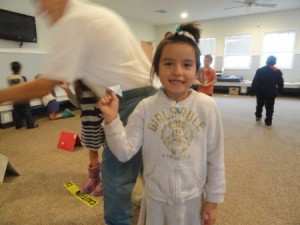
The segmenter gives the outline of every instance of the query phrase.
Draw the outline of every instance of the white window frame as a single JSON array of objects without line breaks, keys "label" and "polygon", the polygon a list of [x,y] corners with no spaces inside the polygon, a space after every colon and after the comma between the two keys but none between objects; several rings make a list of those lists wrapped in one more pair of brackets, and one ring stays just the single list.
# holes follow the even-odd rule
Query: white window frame
[{"label": "white window frame", "polygon": [[[247,70],[251,68],[251,63],[252,57],[251,53],[252,35],[250,34],[243,34],[241,35],[229,35],[225,37],[224,50],[223,65],[224,69],[236,70],[247,69]],[[235,45],[232,43],[237,43],[240,45]],[[244,44],[244,46],[242,45],[240,44]]]},{"label": "white window frame", "polygon": [[[211,54],[213,58],[213,60],[211,66],[213,68],[215,68],[216,49],[216,38],[200,38],[199,41],[199,45],[198,45],[200,49],[201,53],[200,59],[201,65],[201,67],[204,67],[204,56],[207,54]],[[209,42],[212,42],[212,44],[209,44]]]},{"label": "white window frame", "polygon": [[[293,67],[294,58],[294,54],[296,39],[296,30],[292,29],[290,30],[282,30],[278,31],[264,32],[263,43],[262,51],[260,59],[260,66],[262,66],[266,65],[266,61],[267,59],[270,55],[274,55],[277,59],[277,61],[276,66],[280,68],[281,69],[292,69]],[[272,35],[274,35],[274,40],[272,40]],[[275,36],[277,36],[277,38],[275,41]]]}]

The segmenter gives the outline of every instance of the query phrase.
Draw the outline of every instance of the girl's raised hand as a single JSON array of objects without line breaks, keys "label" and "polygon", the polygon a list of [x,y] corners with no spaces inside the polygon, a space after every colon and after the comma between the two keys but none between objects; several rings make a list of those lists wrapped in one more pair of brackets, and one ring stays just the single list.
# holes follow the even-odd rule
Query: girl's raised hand
[{"label": "girl's raised hand", "polygon": [[118,114],[119,104],[119,100],[115,93],[112,91],[108,89],[107,88],[106,93],[103,97],[101,97],[98,103],[99,105],[99,107],[103,114],[105,120],[105,124],[110,124],[113,120],[117,118]]},{"label": "girl's raised hand", "polygon": [[68,83],[64,81],[64,82],[59,83],[58,86],[65,90],[69,89],[69,87]]}]

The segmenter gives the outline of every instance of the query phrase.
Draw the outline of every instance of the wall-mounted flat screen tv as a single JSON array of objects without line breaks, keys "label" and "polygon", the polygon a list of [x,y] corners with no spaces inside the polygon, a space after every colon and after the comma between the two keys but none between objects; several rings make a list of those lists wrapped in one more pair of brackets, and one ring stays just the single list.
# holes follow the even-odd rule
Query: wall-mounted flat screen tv
[{"label": "wall-mounted flat screen tv", "polygon": [[18,13],[1,9],[0,10],[0,38],[3,39],[21,42],[31,42],[36,43],[37,41],[36,25],[35,21],[35,17],[28,15]]}]

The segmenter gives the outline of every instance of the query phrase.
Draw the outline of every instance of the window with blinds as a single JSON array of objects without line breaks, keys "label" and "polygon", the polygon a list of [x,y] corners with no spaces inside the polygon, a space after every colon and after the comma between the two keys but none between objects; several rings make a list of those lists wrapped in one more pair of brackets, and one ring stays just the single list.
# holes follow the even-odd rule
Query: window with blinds
[{"label": "window with blinds", "polygon": [[265,65],[267,57],[271,55],[273,55],[277,58],[277,62],[276,66],[282,69],[292,69],[293,65],[294,49],[295,43],[295,39],[296,31],[294,30],[288,30],[290,31],[268,32],[264,33],[263,47],[263,51],[261,57],[261,61],[260,59],[261,66]]},{"label": "window with blinds", "polygon": [[201,53],[200,59],[202,68],[204,64],[204,56],[207,54],[211,54],[213,58],[213,63],[212,61],[211,67],[215,68],[215,60],[216,38],[201,38],[199,41],[199,46]]},{"label": "window with blinds", "polygon": [[251,35],[238,35],[234,36],[229,36],[225,37],[224,61],[223,63],[224,67],[224,69],[250,69],[251,57]]}]

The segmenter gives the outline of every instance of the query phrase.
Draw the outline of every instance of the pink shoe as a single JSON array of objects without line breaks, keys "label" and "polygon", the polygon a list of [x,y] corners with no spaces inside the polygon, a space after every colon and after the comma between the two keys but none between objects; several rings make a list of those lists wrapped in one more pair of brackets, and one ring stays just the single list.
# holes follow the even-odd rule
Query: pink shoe
[{"label": "pink shoe", "polygon": [[85,184],[83,188],[83,192],[86,194],[90,194],[97,186],[100,182],[100,164],[96,165],[98,166],[92,167],[88,167],[89,178],[87,182]]},{"label": "pink shoe", "polygon": [[93,191],[93,193],[92,191],[93,196],[99,196],[103,195],[102,184],[102,182],[100,181]]}]

